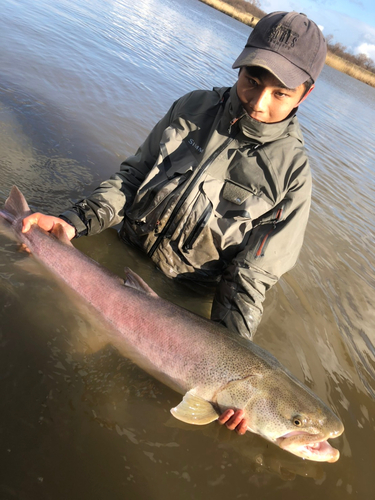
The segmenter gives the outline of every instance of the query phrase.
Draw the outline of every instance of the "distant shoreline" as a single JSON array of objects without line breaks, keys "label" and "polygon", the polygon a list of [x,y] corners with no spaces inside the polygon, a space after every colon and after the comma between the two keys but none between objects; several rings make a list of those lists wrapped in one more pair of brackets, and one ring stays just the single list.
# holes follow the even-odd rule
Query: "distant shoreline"
[{"label": "distant shoreline", "polygon": [[[346,74],[375,88],[375,76],[374,74],[339,57],[332,53],[328,50],[326,61],[326,64],[336,69],[341,72]],[[260,19],[247,13],[244,13],[236,9],[232,6],[220,0],[198,0],[247,25],[253,28]]]}]

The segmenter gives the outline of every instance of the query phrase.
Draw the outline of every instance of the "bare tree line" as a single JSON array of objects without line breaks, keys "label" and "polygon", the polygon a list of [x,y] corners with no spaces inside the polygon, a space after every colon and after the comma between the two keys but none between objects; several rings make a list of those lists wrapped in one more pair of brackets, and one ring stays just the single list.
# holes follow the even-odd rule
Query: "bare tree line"
[{"label": "bare tree line", "polygon": [[260,19],[266,15],[265,11],[261,10],[260,5],[260,0],[248,0],[250,1],[242,0],[221,0],[232,6],[239,11],[256,17]]},{"label": "bare tree line", "polygon": [[355,55],[347,51],[347,47],[340,43],[333,43],[333,35],[327,35],[326,38],[329,51],[333,54],[347,61],[352,64],[356,65],[370,72],[375,73],[375,64],[373,60],[365,54],[363,53]]}]

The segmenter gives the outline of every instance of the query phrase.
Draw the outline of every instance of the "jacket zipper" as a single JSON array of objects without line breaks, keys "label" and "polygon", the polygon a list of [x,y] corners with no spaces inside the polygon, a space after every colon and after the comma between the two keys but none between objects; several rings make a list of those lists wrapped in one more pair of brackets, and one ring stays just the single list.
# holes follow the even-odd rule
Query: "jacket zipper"
[{"label": "jacket zipper", "polygon": [[[221,146],[218,147],[206,161],[202,166],[195,177],[191,179],[190,185],[188,185],[185,191],[176,205],[169,219],[155,241],[148,253],[149,256],[152,257],[160,243],[167,233],[174,219],[185,201],[193,189],[197,182],[202,176],[209,167],[216,159],[227,147],[234,139],[234,137],[228,137]],[[230,123],[229,133],[231,133],[231,129],[233,125],[239,119],[235,119]]]},{"label": "jacket zipper", "polygon": [[264,249],[267,242],[269,238],[272,233],[276,228],[276,225],[279,221],[281,217],[283,209],[281,207],[277,212],[275,220],[274,220],[272,229],[264,236],[255,255],[256,259],[262,256],[264,256]]},{"label": "jacket zipper", "polygon": [[191,250],[193,246],[198,237],[206,225],[209,219],[212,212],[212,207],[211,202],[205,209],[202,213],[195,227],[190,234],[186,240],[183,246],[183,251]]}]

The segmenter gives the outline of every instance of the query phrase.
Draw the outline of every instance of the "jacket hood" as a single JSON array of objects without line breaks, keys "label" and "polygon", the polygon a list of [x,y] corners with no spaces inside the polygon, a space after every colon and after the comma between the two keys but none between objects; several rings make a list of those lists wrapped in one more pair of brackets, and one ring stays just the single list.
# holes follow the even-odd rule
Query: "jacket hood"
[{"label": "jacket hood", "polygon": [[226,104],[230,122],[238,117],[239,121],[239,126],[243,134],[250,139],[252,139],[262,144],[289,136],[293,136],[303,144],[303,138],[296,115],[298,108],[292,111],[291,115],[281,122],[273,123],[262,123],[250,117],[243,107],[237,95],[237,83],[230,90],[230,96]]}]

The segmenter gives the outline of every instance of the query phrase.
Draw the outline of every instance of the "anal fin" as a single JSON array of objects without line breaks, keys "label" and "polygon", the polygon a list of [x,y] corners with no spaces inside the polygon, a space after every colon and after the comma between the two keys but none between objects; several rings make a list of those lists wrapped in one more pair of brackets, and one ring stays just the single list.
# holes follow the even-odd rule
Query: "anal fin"
[{"label": "anal fin", "polygon": [[155,297],[159,297],[158,296],[155,291],[151,289],[143,279],[128,267],[125,267],[124,270],[126,275],[126,279],[125,286],[127,286],[131,287],[148,294]]}]

